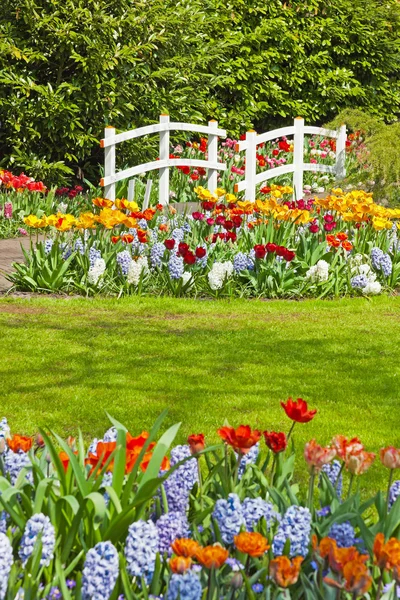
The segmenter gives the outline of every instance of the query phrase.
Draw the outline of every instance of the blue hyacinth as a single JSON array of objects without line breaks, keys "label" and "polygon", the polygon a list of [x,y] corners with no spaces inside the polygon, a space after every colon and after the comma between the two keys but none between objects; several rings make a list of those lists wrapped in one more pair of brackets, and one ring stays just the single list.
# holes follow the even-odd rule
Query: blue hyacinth
[{"label": "blue hyacinth", "polygon": [[59,247],[62,252],[62,256],[63,260],[67,260],[71,255],[72,253],[72,249],[68,243],[64,242],[62,243],[60,243]]},{"label": "blue hyacinth", "polygon": [[230,493],[227,500],[223,499],[219,499],[215,504],[214,510],[212,514],[213,518],[217,521],[218,527],[223,541],[227,544],[233,543],[234,536],[238,534],[242,527],[246,525],[242,507],[238,495],[234,493]]},{"label": "blue hyacinth", "polygon": [[[166,480],[163,485],[166,494],[168,505],[168,510],[175,512],[186,512],[188,507],[190,491],[198,480],[197,460],[193,458],[176,469]],[[175,465],[182,460],[191,456],[190,448],[186,445],[177,446],[171,450],[171,466]],[[164,475],[165,471],[159,474]]]},{"label": "blue hyacinth", "polygon": [[366,275],[362,274],[353,277],[350,281],[351,287],[354,289],[363,289],[368,283],[368,279]]},{"label": "blue hyacinth", "polygon": [[389,495],[389,509],[391,509],[396,500],[400,495],[400,480],[396,480],[391,486],[390,488]]},{"label": "blue hyacinth", "polygon": [[182,242],[184,238],[184,233],[183,229],[179,228],[175,228],[172,232],[171,234],[171,238],[175,240],[177,244],[180,242]]},{"label": "blue hyacinth", "polygon": [[392,271],[392,261],[389,255],[385,253],[381,259],[380,264],[380,268],[382,272],[385,277],[389,277],[391,275]]},{"label": "blue hyacinth", "polygon": [[151,577],[154,571],[156,557],[159,547],[158,530],[154,522],[140,520],[131,524],[129,528],[125,548],[125,554],[127,565],[127,569],[131,576],[142,577],[142,576]]},{"label": "blue hyacinth", "polygon": [[[21,451],[15,452],[15,453],[9,449],[4,458],[4,467],[5,473],[9,475],[11,483],[14,485],[16,482],[21,470],[25,467],[31,467],[31,462],[28,454]],[[32,479],[32,474],[30,471],[27,475],[27,478],[30,482]]]},{"label": "blue hyacinth", "polygon": [[156,242],[152,247],[150,253],[150,261],[152,266],[155,267],[161,267],[162,263],[162,259],[164,255],[165,249],[165,248],[164,244],[160,242]]},{"label": "blue hyacinth", "polygon": [[13,552],[11,544],[8,538],[4,533],[0,533],[0,600],[4,600],[7,591],[9,575],[13,564]]},{"label": "blue hyacinth", "polygon": [[117,439],[117,431],[116,427],[110,427],[105,433],[103,437],[103,441],[106,442],[115,442]]},{"label": "blue hyacinth", "polygon": [[380,248],[374,247],[371,251],[371,261],[372,265],[375,270],[380,270],[380,263],[382,258],[384,254],[382,250]]},{"label": "blue hyacinth", "polygon": [[3,511],[0,512],[0,533],[6,533],[7,529],[7,512],[3,510]]},{"label": "blue hyacinth", "polygon": [[42,513],[38,513],[33,515],[26,523],[19,550],[19,555],[21,560],[24,567],[40,541],[42,546],[40,566],[48,566],[54,557],[55,539],[55,530],[49,518]]},{"label": "blue hyacinth", "polygon": [[[335,489],[338,497],[340,499],[342,495],[342,490],[343,478],[341,473],[342,467],[341,463],[337,460],[332,461],[334,462],[323,465],[322,470],[327,476],[330,482]],[[337,480],[339,476],[339,481]]]},{"label": "blue hyacinth", "polygon": [[170,580],[168,589],[167,600],[200,600],[202,595],[202,587],[198,576],[192,571],[187,571],[184,575],[173,574]]},{"label": "blue hyacinth", "polygon": [[121,270],[122,274],[126,276],[128,273],[132,260],[131,254],[129,251],[125,250],[124,251],[118,252],[116,256],[116,260]]},{"label": "blue hyacinth", "polygon": [[184,270],[184,264],[183,257],[179,256],[175,254],[171,254],[171,256],[168,263],[168,267],[171,279],[179,279],[182,277]]},{"label": "blue hyacinth", "polygon": [[385,277],[389,277],[392,271],[392,262],[390,256],[382,251],[380,248],[374,247],[371,251],[371,262],[374,269],[382,272]]},{"label": "blue hyacinth", "polygon": [[90,267],[93,267],[95,263],[95,261],[99,258],[101,258],[101,254],[100,250],[97,250],[93,245],[89,250],[89,257]]},{"label": "blue hyacinth", "polygon": [[240,272],[248,269],[248,257],[245,253],[241,252],[239,252],[234,256],[233,263],[234,272],[236,273],[240,273]]},{"label": "blue hyacinth", "polygon": [[85,253],[85,246],[83,242],[80,238],[77,238],[75,242],[74,249],[74,251],[78,252],[80,255],[84,255]]},{"label": "blue hyacinth", "polygon": [[157,520],[156,525],[158,531],[159,541],[159,550],[162,555],[165,552],[171,555],[172,551],[170,546],[173,541],[178,538],[185,538],[189,537],[189,527],[186,515],[179,512],[170,512],[163,515]]},{"label": "blue hyacinth", "polygon": [[119,561],[118,552],[111,542],[108,541],[104,542],[100,542],[93,548],[88,551],[84,565],[82,581],[82,596],[83,600],[108,600],[112,593],[119,574]]},{"label": "blue hyacinth", "polygon": [[245,498],[242,505],[242,509],[247,531],[254,531],[262,518],[264,518],[266,522],[268,531],[275,523],[280,522],[281,518],[279,514],[275,510],[272,504],[259,497],[255,498]]},{"label": "blue hyacinth", "polygon": [[45,253],[46,255],[50,253],[54,243],[54,240],[52,239],[47,239],[45,242]]},{"label": "blue hyacinth", "polygon": [[243,475],[246,469],[247,465],[255,463],[258,457],[259,453],[259,443],[258,443],[253,446],[252,446],[247,454],[244,454],[240,462],[239,466],[238,475],[240,479]]},{"label": "blue hyacinth", "polygon": [[138,224],[139,228],[143,230],[147,230],[148,226],[147,220],[143,218],[144,219],[140,219],[137,224]]},{"label": "blue hyacinth", "polygon": [[273,541],[273,553],[277,556],[282,555],[286,541],[290,539],[290,556],[307,556],[310,539],[311,527],[311,514],[308,508],[293,505],[288,509],[283,518]]},{"label": "blue hyacinth", "polygon": [[336,540],[337,546],[341,548],[353,546],[356,540],[355,532],[353,526],[348,522],[343,523],[334,523],[331,527],[328,533],[328,537]]}]

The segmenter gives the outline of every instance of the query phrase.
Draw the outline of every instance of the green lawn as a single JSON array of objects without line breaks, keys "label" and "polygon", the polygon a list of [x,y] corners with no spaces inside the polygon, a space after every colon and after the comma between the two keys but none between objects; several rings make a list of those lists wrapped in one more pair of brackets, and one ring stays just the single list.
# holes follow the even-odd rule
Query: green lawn
[{"label": "green lawn", "polygon": [[[278,403],[289,396],[302,397],[319,411],[313,423],[297,427],[296,438],[298,445],[313,437],[324,444],[336,433],[360,436],[369,450],[377,451],[382,445],[400,445],[400,298],[379,297],[369,301],[364,299],[296,302],[202,301],[167,299],[141,299],[105,300],[63,299],[0,300],[0,348],[1,414],[7,416],[14,432],[33,433],[38,426],[53,428],[62,435],[76,434],[79,426],[87,438],[101,435],[108,426],[105,410],[124,423],[133,434],[150,427],[156,416],[165,408],[169,409],[168,423],[182,421],[180,442],[190,433],[204,432],[210,441],[217,441],[216,430],[227,417],[234,426],[244,423],[263,429],[288,430],[289,423]],[[377,463],[367,476],[373,487],[385,484],[387,472]]]}]

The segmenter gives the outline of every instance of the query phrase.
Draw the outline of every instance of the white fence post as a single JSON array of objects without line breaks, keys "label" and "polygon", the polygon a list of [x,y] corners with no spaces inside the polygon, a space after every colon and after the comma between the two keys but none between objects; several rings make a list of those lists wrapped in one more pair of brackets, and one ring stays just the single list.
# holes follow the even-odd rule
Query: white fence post
[{"label": "white fence post", "polygon": [[301,116],[294,119],[294,141],[293,162],[294,166],[293,179],[293,183],[295,199],[298,200],[303,198],[303,175],[304,153],[304,120]]},{"label": "white fence post", "polygon": [[[164,205],[169,205],[169,167],[164,167],[159,169],[159,204]],[[159,157],[160,161],[167,160],[169,159],[170,145],[170,131],[168,130],[160,132],[159,147]],[[162,113],[159,120],[160,124],[165,123],[170,123],[170,116]]]},{"label": "white fence post", "polygon": [[148,179],[146,185],[146,186],[143,203],[142,206],[142,211],[146,210],[148,208],[149,204],[150,196],[152,185],[152,180],[150,179]]},{"label": "white fence post", "polygon": [[130,179],[128,185],[128,194],[127,199],[130,203],[131,202],[134,200],[135,180],[135,179]]},{"label": "white fence post", "polygon": [[339,130],[339,133],[336,144],[336,155],[335,172],[335,176],[337,180],[342,179],[346,176],[345,159],[346,144],[347,136],[346,129],[346,125],[342,124]]},{"label": "white fence post", "polygon": [[[105,148],[104,176],[105,177],[111,176],[115,175],[116,160],[116,156],[115,143]],[[116,196],[116,186],[115,182],[105,186],[104,191],[104,197],[110,200],[114,201]],[[107,126],[104,131],[104,135],[105,139],[115,136],[115,128],[111,126]]]},{"label": "white fence post", "polygon": [[246,132],[246,140],[247,144],[245,158],[245,180],[246,182],[245,199],[255,203],[256,195],[256,185],[255,181],[256,173],[256,142],[257,134],[255,130],[250,130]]},{"label": "white fence post", "polygon": [[[218,136],[213,134],[209,133],[208,138],[208,155],[207,160],[216,163],[218,160]],[[207,177],[208,190],[212,193],[214,193],[218,186],[218,174],[217,170],[208,168]],[[208,126],[214,129],[218,129],[218,123],[215,119],[208,122]]]}]

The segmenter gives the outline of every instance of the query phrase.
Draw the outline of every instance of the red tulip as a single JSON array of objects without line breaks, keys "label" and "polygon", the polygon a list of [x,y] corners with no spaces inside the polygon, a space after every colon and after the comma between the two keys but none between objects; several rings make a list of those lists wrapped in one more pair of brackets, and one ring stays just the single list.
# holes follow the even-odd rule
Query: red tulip
[{"label": "red tulip", "polygon": [[188,437],[188,442],[192,454],[196,454],[203,450],[204,450],[205,447],[204,434],[200,433],[202,434],[193,434]]},{"label": "red tulip", "polygon": [[261,432],[257,430],[251,430],[250,426],[241,425],[236,430],[232,427],[226,426],[218,429],[217,433],[227,444],[231,445],[236,452],[243,454],[247,454],[251,448],[261,439]]},{"label": "red tulip", "polygon": [[287,446],[287,441],[285,433],[281,432],[274,432],[264,431],[263,433],[266,445],[270,449],[275,453],[279,453],[285,450]]},{"label": "red tulip", "polygon": [[196,257],[200,259],[205,257],[207,252],[205,248],[201,247],[197,247],[199,248],[196,248],[195,253]]},{"label": "red tulip", "polygon": [[286,403],[282,402],[281,403],[282,408],[284,409],[288,417],[294,421],[300,423],[306,423],[312,420],[317,412],[317,409],[309,410],[308,407],[307,402],[300,398],[295,401],[291,398],[289,398]]},{"label": "red tulip", "polygon": [[165,244],[166,249],[171,250],[174,248],[175,244],[175,240],[173,239],[168,239],[164,241],[164,246]]},{"label": "red tulip", "polygon": [[258,259],[264,259],[266,254],[266,249],[264,245],[259,244],[254,246],[255,256]]}]

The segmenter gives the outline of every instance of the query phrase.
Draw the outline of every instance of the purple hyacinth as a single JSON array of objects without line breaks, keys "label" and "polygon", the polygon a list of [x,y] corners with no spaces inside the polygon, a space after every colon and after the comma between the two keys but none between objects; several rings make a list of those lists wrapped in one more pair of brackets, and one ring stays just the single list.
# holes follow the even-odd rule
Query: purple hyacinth
[{"label": "purple hyacinth", "polygon": [[162,259],[164,255],[165,249],[165,248],[164,244],[160,242],[156,242],[152,247],[150,253],[150,261],[152,266],[155,267],[161,267],[162,263]]},{"label": "purple hyacinth", "polygon": [[265,519],[268,531],[275,523],[280,523],[281,518],[280,514],[276,512],[272,504],[272,503],[266,501],[259,497],[255,498],[245,498],[242,505],[242,509],[247,531],[254,531],[259,523],[261,519]]},{"label": "purple hyacinth", "polygon": [[202,596],[202,587],[198,576],[192,571],[188,571],[182,575],[178,574],[173,574],[171,577],[168,588],[167,600],[200,600]]},{"label": "purple hyacinth", "polygon": [[125,546],[125,554],[128,572],[133,576],[140,577],[144,576],[148,577],[153,575],[156,557],[159,547],[159,541],[158,530],[155,524],[151,521],[146,521],[140,520],[131,524],[129,528]]},{"label": "purple hyacinth", "polygon": [[158,531],[159,541],[159,550],[161,554],[166,553],[171,554],[172,552],[170,545],[176,539],[189,537],[189,527],[186,515],[185,515],[180,512],[170,512],[163,515],[157,520],[156,525]]},{"label": "purple hyacinth", "polygon": [[355,289],[361,289],[365,288],[368,283],[368,279],[366,275],[362,274],[353,277],[350,282],[352,288]]},{"label": "purple hyacinth", "polygon": [[331,463],[323,465],[322,470],[327,476],[331,484],[336,490],[337,495],[340,500],[342,494],[342,490],[343,478],[341,473],[342,467],[341,463],[337,460],[335,460]]},{"label": "purple hyacinth", "polygon": [[234,273],[240,273],[240,272],[248,269],[248,255],[242,252],[238,252],[234,257],[233,262]]},{"label": "purple hyacinth", "polygon": [[83,600],[108,600],[112,593],[119,574],[119,561],[118,552],[111,542],[107,541],[97,543],[95,547],[89,550],[86,556],[83,572],[82,583],[82,596]]},{"label": "purple hyacinth", "polygon": [[247,465],[255,463],[259,454],[259,441],[258,443],[251,447],[248,453],[244,454],[240,462],[238,473],[240,479],[242,477],[246,469]]},{"label": "purple hyacinth", "polygon": [[126,276],[128,273],[131,262],[132,262],[132,258],[130,252],[126,250],[123,250],[125,251],[118,252],[116,256],[116,260],[121,270],[122,274]]},{"label": "purple hyacinth", "polygon": [[233,543],[234,536],[238,534],[243,526],[246,526],[246,522],[243,513],[243,509],[238,495],[234,493],[230,493],[227,499],[220,499],[216,501],[212,516],[217,522],[220,533],[223,541],[227,544]]},{"label": "purple hyacinth", "polygon": [[19,555],[24,567],[40,541],[42,546],[40,564],[42,566],[48,566],[53,558],[55,545],[55,530],[49,518],[42,513],[38,513],[33,515],[26,523],[19,550]]},{"label": "purple hyacinth", "polygon": [[183,257],[177,255],[172,253],[169,260],[168,265],[169,272],[172,279],[180,279],[184,272],[184,264]]},{"label": "purple hyacinth", "polygon": [[301,556],[305,557],[307,555],[310,541],[311,525],[311,514],[308,508],[292,505],[286,512],[283,518],[273,541],[272,549],[275,556],[279,556],[283,554],[283,550],[287,540],[290,540],[290,556]]},{"label": "purple hyacinth", "polygon": [[[166,480],[163,485],[165,490],[168,504],[168,510],[175,512],[186,512],[189,501],[189,495],[194,485],[198,480],[197,460],[193,458],[177,468]],[[175,465],[186,458],[191,456],[190,448],[186,445],[181,445],[171,449],[171,466]],[[159,474],[164,475],[165,471]]]},{"label": "purple hyacinth", "polygon": [[390,488],[389,495],[389,508],[390,510],[397,499],[400,495],[400,480],[395,480],[397,481],[394,481]]},{"label": "purple hyacinth", "polygon": [[348,521],[343,523],[334,523],[331,527],[328,533],[328,537],[334,539],[336,542],[338,547],[341,548],[349,547],[354,545],[356,541],[355,531],[351,524]]}]

